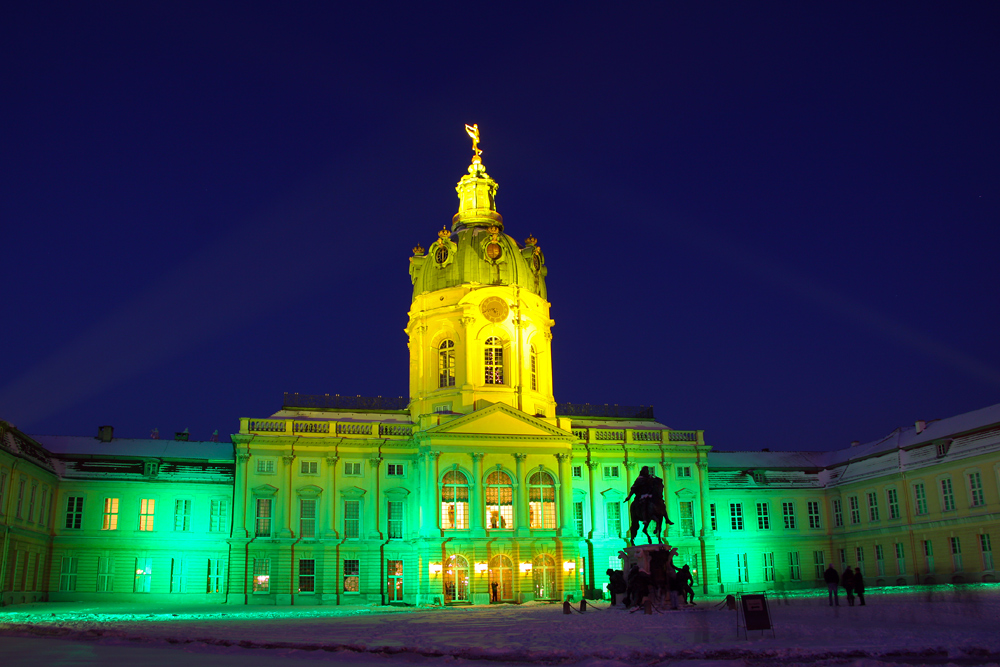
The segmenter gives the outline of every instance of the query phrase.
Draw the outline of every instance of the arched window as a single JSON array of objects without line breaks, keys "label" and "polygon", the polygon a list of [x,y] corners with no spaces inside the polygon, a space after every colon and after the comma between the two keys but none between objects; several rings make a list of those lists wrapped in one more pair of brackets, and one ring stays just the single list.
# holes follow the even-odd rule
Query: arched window
[{"label": "arched window", "polygon": [[500,385],[504,384],[503,353],[502,341],[497,337],[491,337],[486,340],[484,350],[485,384],[489,384]]},{"label": "arched window", "polygon": [[439,346],[438,366],[439,378],[439,387],[448,387],[455,386],[455,345],[453,341],[449,339],[441,342]]},{"label": "arched window", "polygon": [[537,352],[533,344],[530,348],[530,387],[532,391],[538,391],[538,376],[537,378],[538,365]]},{"label": "arched window", "polygon": [[513,528],[513,507],[512,502],[513,488],[510,476],[504,472],[498,470],[489,474],[486,481],[486,507],[487,525],[489,529],[504,529],[508,530]]},{"label": "arched window", "polygon": [[551,475],[546,472],[538,471],[531,475],[528,486],[529,496],[529,524],[531,528],[539,528],[548,529],[555,528],[555,486]]},{"label": "arched window", "polygon": [[[491,602],[500,602],[514,599],[513,586],[513,562],[507,555],[499,554],[492,557],[489,562],[489,574]],[[496,589],[494,594],[494,585],[496,585]]]},{"label": "arched window", "polygon": [[462,555],[452,555],[446,559],[444,571],[444,591],[446,603],[457,602],[469,602],[469,561]]},{"label": "arched window", "polygon": [[463,473],[454,470],[446,473],[442,481],[441,524],[443,529],[468,529],[469,490],[468,481]]},{"label": "arched window", "polygon": [[536,599],[548,600],[556,598],[556,592],[555,562],[552,556],[543,554],[535,558],[532,565],[532,571],[534,583],[535,595]]}]

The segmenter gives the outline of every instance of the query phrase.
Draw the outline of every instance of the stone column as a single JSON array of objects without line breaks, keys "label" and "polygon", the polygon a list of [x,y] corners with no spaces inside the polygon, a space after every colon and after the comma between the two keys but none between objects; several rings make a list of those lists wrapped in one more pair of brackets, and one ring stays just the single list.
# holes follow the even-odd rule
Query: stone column
[{"label": "stone column", "polygon": [[530,535],[528,518],[527,482],[523,477],[523,464],[528,454],[512,453],[516,463],[515,470],[516,479],[515,526],[516,524],[515,534],[516,538]]},{"label": "stone column", "polygon": [[339,457],[335,456],[327,456],[325,460],[327,467],[327,488],[330,490],[324,503],[322,499],[317,503],[320,508],[320,516],[317,517],[318,525],[326,527],[325,534],[325,539],[339,539],[339,532],[336,527],[337,516],[336,471]]},{"label": "stone column", "polygon": [[597,520],[595,490],[595,472],[599,465],[597,461],[587,459],[586,463],[588,470],[588,477],[590,508],[591,529],[587,535],[588,539],[593,539],[597,532],[595,528]]},{"label": "stone column", "polygon": [[[254,501],[253,494],[249,491],[245,495],[244,501],[241,506],[234,504],[233,526],[238,527],[242,526],[246,538],[254,537],[255,529],[253,525],[247,523],[247,516],[254,516],[252,505]],[[249,467],[248,463],[251,457],[248,451],[237,452],[238,470],[237,469],[236,483],[238,490],[242,481],[247,479],[247,482],[242,485],[248,488]]]},{"label": "stone column", "polygon": [[484,511],[482,500],[482,481],[481,462],[485,454],[483,453],[471,453],[472,463],[472,475],[473,479],[470,485],[470,495],[469,500],[470,510],[470,525],[472,537],[484,537],[486,535],[482,520]]},{"label": "stone column", "polygon": [[436,463],[441,452],[427,451],[425,457],[424,475],[426,494],[422,506],[425,519],[422,523],[425,537],[434,537],[440,535],[439,515],[440,507],[438,500],[438,482],[436,474]]},{"label": "stone column", "polygon": [[281,457],[282,467],[279,477],[287,486],[283,491],[279,488],[275,502],[275,513],[274,524],[277,531],[276,536],[280,538],[291,538],[293,534],[291,527],[291,523],[294,513],[291,505],[293,496],[292,485],[293,463],[296,458],[294,454],[288,454]]},{"label": "stone column", "polygon": [[362,525],[368,527],[368,538],[382,540],[382,536],[379,518],[380,514],[379,510],[379,506],[381,502],[380,483],[380,465],[383,459],[374,455],[369,461],[373,477],[373,483],[368,487],[373,491],[367,503],[364,503],[364,517]]},{"label": "stone column", "polygon": [[572,512],[570,510],[571,477],[566,475],[566,468],[567,464],[572,458],[572,453],[556,453],[557,463],[558,478],[557,482],[558,504],[558,536],[567,536],[571,534],[571,527],[570,520]]}]

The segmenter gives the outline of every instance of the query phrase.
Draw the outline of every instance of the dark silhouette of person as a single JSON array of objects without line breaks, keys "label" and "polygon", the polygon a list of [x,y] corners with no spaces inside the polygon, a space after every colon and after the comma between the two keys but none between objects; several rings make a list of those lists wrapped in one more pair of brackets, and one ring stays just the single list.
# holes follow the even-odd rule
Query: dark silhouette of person
[{"label": "dark silhouette of person", "polygon": [[678,589],[682,596],[682,599],[685,604],[694,604],[693,578],[688,564],[686,564],[675,574],[678,585]]},{"label": "dark silhouette of person", "polygon": [[865,606],[864,594],[865,590],[865,583],[862,572],[859,568],[854,574],[854,592],[858,598],[860,606]]},{"label": "dark silhouette of person", "polygon": [[849,607],[850,606],[854,606],[854,573],[851,567],[847,566],[841,577],[841,585],[845,590]]},{"label": "dark silhouette of person", "polygon": [[491,602],[499,602],[498,587],[499,589],[498,583],[494,581],[491,584]]},{"label": "dark silhouette of person", "polygon": [[840,581],[840,576],[831,564],[824,573],[824,580],[828,587],[829,595],[829,606],[839,606],[838,592]]},{"label": "dark silhouette of person", "polygon": [[607,573],[609,580],[608,590],[611,596],[611,605],[614,606],[617,602],[617,596],[626,592],[627,588],[623,571],[619,570],[615,570],[608,568]]}]

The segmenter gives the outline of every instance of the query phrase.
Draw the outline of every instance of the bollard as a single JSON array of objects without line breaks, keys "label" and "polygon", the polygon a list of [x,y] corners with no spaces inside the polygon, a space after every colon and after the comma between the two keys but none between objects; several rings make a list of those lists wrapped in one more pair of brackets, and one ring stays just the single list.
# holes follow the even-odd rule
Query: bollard
[{"label": "bollard", "polygon": [[563,613],[566,614],[571,614],[571,605],[569,601],[567,600],[568,601],[564,601],[563,608]]},{"label": "bollard", "polygon": [[647,599],[644,604],[645,612],[646,615],[651,615],[652,613],[652,601],[649,599]]},{"label": "bollard", "polygon": [[585,612],[587,607],[587,604],[585,599],[581,599],[580,604],[580,612]]}]

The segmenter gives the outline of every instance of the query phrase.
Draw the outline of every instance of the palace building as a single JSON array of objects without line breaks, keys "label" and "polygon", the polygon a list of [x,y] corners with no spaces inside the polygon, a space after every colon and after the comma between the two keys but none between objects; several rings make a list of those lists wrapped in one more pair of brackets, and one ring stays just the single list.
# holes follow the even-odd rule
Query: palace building
[{"label": "palace building", "polygon": [[0,581],[3,604],[51,600],[179,600],[237,604],[475,604],[572,599],[601,594],[607,567],[619,567],[629,521],[623,500],[640,467],[649,465],[664,480],[666,505],[675,525],[663,529],[680,562],[690,564],[703,594],[820,586],[825,565],[861,567],[870,585],[995,581],[991,536],[1000,530],[1000,405],[896,430],[879,441],[831,452],[712,452],[700,430],[675,430],[655,420],[652,408],[561,404],[554,397],[546,259],[534,237],[521,243],[508,233],[496,206],[497,185],[482,165],[474,126],[474,158],[457,185],[459,210],[427,249],[415,247],[408,267],[414,290],[408,318],[409,398],[395,399],[285,394],[282,409],[267,417],[242,419],[231,443],[119,438],[103,426],[96,437],[30,436],[0,421],[0,525],[4,528]]}]

